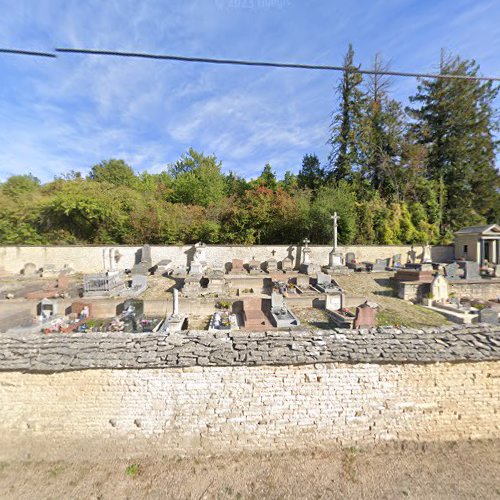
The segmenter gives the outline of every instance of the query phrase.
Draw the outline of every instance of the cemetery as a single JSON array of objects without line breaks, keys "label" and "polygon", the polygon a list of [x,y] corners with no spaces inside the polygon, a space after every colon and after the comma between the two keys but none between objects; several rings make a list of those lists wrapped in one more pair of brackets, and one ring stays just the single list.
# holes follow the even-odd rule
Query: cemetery
[{"label": "cemetery", "polygon": [[[359,329],[388,324],[422,325],[485,322],[496,324],[500,307],[500,267],[493,258],[494,267],[487,261],[497,249],[498,226],[458,231],[456,248],[475,237],[482,260],[467,260],[461,252],[457,259],[449,251],[441,256],[426,243],[420,248],[412,246],[406,251],[406,261],[402,252],[369,260],[358,258],[355,251],[343,252],[337,244],[338,215],[333,215],[333,248],[322,258],[307,238],[300,245],[266,250],[267,257],[253,247],[251,256],[243,247],[234,247],[229,259],[217,248],[198,242],[183,252],[184,260],[175,260],[165,251],[162,258],[147,244],[134,251],[134,261],[129,265],[124,261],[127,250],[123,248],[107,248],[102,251],[102,266],[100,272],[87,273],[75,270],[74,262],[38,266],[26,261],[19,274],[3,272],[1,281],[0,320],[2,329],[16,328],[47,332],[126,331],[139,333],[146,331],[178,332],[199,329],[208,331],[245,329],[251,331],[296,329],[302,327]],[[379,246],[375,255],[381,255]]]}]

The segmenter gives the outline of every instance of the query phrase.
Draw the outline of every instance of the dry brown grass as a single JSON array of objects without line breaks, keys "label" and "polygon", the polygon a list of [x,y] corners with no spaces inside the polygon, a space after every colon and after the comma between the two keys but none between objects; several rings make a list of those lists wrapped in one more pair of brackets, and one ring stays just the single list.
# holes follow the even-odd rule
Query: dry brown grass
[{"label": "dry brown grass", "polygon": [[447,499],[498,498],[500,494],[500,442],[472,442],[433,444],[412,444],[403,449],[397,445],[360,449],[256,454],[249,453],[225,456],[164,457],[157,454],[136,456],[132,459],[125,456],[102,456],[97,460],[89,460],[82,456],[71,461],[13,461],[0,463],[0,497],[11,499],[34,499],[84,498],[99,499],[202,499],[271,499],[382,498]]},{"label": "dry brown grass", "polygon": [[381,326],[384,325],[399,325],[412,327],[423,326],[438,326],[450,323],[447,319],[441,314],[418,305],[414,305],[410,303],[393,296],[393,290],[389,280],[393,273],[385,272],[383,273],[353,273],[349,275],[336,276],[335,279],[349,295],[364,296],[380,305],[380,309],[377,315],[377,324]]}]

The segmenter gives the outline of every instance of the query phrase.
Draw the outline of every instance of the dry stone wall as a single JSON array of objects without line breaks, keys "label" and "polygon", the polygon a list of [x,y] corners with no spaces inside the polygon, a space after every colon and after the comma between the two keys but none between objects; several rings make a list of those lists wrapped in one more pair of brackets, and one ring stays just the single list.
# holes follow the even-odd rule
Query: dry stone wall
[{"label": "dry stone wall", "polygon": [[[49,264],[61,268],[65,265],[71,264],[76,271],[85,273],[102,271],[109,263],[110,250],[117,250],[120,256],[116,266],[117,270],[131,268],[137,260],[141,247],[136,246],[4,246],[0,248],[0,268],[8,272],[19,273],[26,263],[33,263],[38,268]],[[217,261],[230,262],[234,259],[242,259],[246,262],[250,261],[253,257],[262,262],[270,258],[274,249],[276,259],[281,261],[292,252],[295,260],[300,254],[300,248],[295,245],[263,245],[245,246],[229,245],[223,246],[207,245],[206,250],[207,259],[211,262]],[[391,258],[396,254],[401,254],[403,264],[412,248],[407,245],[399,246],[347,246],[339,247],[340,252],[354,252],[358,261],[369,261],[373,262],[377,259]],[[193,253],[193,245],[188,246],[151,246],[152,260],[154,264],[164,259],[168,259],[178,265],[187,265],[192,257]],[[432,251],[432,260],[437,261],[449,261],[453,259],[454,253],[454,246],[433,246]],[[331,250],[332,246],[312,246],[312,258],[314,262],[324,265],[328,265],[328,254]],[[422,247],[415,247],[418,257],[421,253]]]},{"label": "dry stone wall", "polygon": [[198,366],[237,366],[303,364],[343,362],[350,363],[417,363],[500,360],[500,327],[483,324],[469,326],[461,325],[422,329],[381,327],[370,330],[352,330],[280,331],[258,332],[239,331],[228,333],[223,332],[211,334],[206,331],[192,331],[180,334],[126,333],[19,334],[12,330],[0,335],[0,370],[47,371],[59,371],[95,368],[164,368]]},{"label": "dry stone wall", "polygon": [[243,333],[209,335],[205,332],[190,332],[186,335],[91,334],[36,336],[5,334],[0,335],[0,458],[38,446],[44,453],[82,449],[108,444],[113,447],[144,441],[165,453],[241,451],[374,443],[388,440],[423,441],[500,438],[500,330],[492,326],[474,325],[423,330],[380,328],[370,331],[338,331]]}]

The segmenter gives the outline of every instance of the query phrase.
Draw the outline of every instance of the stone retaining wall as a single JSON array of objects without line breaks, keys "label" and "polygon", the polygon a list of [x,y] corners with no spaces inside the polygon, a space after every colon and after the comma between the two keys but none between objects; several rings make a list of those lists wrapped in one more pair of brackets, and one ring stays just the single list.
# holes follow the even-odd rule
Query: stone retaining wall
[{"label": "stone retaining wall", "polygon": [[1,334],[0,339],[0,460],[16,453],[35,454],[67,456],[69,451],[106,446],[125,448],[131,443],[147,442],[165,454],[195,451],[217,452],[367,444],[390,440],[427,441],[500,438],[500,332],[498,328],[477,325],[423,330],[381,328],[370,332],[338,331],[243,333],[212,335],[195,331],[183,336],[120,334],[39,335],[28,337]]}]

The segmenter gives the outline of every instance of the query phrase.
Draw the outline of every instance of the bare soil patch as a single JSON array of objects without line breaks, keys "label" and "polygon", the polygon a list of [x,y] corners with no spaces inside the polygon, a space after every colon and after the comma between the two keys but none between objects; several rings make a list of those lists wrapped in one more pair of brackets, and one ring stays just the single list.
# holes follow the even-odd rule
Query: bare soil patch
[{"label": "bare soil patch", "polygon": [[0,463],[0,497],[12,499],[54,499],[65,498],[118,499],[258,499],[262,498],[277,499],[375,498],[394,499],[408,498],[423,499],[487,499],[500,498],[500,441],[475,441],[469,442],[434,444],[382,445],[368,449],[352,448],[328,452],[318,451],[259,454],[250,453],[221,456],[170,457],[148,454],[133,457],[104,455],[97,460],[87,460],[84,456],[70,461],[4,461]]}]

